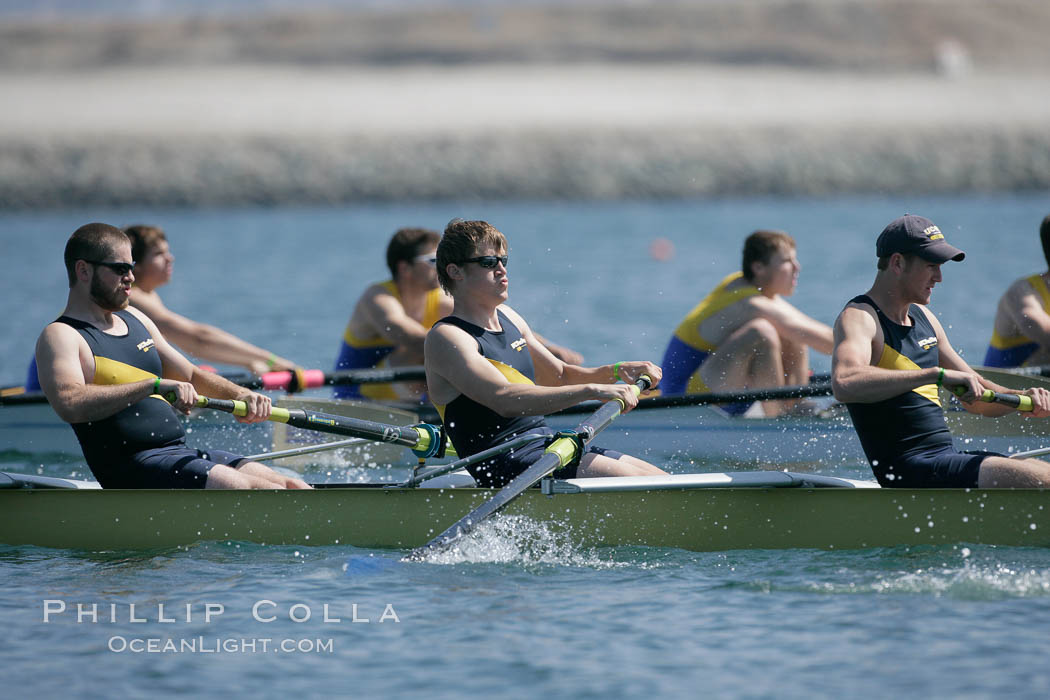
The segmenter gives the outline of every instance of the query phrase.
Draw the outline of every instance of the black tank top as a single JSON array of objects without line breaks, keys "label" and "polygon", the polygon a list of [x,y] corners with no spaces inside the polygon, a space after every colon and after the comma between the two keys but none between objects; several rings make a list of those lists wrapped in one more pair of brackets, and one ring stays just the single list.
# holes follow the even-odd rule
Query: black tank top
[{"label": "black tank top", "polygon": [[[945,422],[937,385],[928,384],[883,401],[871,403],[846,403],[854,426],[869,462],[877,462],[887,467],[896,456],[952,445],[951,434]],[[936,334],[926,314],[914,304],[910,306],[908,316],[912,322],[912,326],[903,326],[891,321],[867,295],[859,295],[849,302],[867,304],[875,309],[884,337],[883,351],[877,367],[893,370],[911,370],[939,366],[939,352]]]},{"label": "black tank top", "polygon": [[[137,402],[106,418],[72,425],[80,443],[86,460],[96,477],[122,458],[142,450],[182,443],[185,433],[178,415],[169,403],[159,396],[153,395]],[[113,385],[157,378],[162,372],[162,362],[154,346],[154,341],[143,324],[129,311],[117,311],[116,315],[126,323],[128,330],[123,336],[111,335],[84,321],[64,316],[56,320],[77,330],[86,340],[95,360],[95,374],[92,384]]]},{"label": "black tank top", "polygon": [[[526,430],[545,425],[542,416],[505,417],[461,394],[444,406],[436,406],[443,419],[449,437],[459,456],[468,456],[498,444]],[[490,331],[454,316],[445,317],[435,324],[446,323],[461,328],[476,339],[479,352],[512,383],[535,384],[535,371],[527,345],[519,330],[502,311],[497,310],[497,315],[502,331]]]}]

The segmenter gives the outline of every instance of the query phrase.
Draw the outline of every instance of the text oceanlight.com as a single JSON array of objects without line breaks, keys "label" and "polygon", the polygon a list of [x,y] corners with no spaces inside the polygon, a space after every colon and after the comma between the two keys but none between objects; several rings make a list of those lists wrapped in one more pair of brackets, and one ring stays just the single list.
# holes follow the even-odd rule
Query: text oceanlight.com
[{"label": "text oceanlight.com", "polygon": [[[288,632],[288,622],[296,629],[333,630],[333,625],[363,629],[361,625],[400,623],[401,619],[391,603],[373,605],[345,602],[334,603],[278,602],[262,599],[228,608],[224,603],[205,601],[187,603],[154,602],[147,604],[72,601],[61,599],[44,599],[42,603],[42,620],[45,624],[114,625],[121,627],[120,634],[111,635],[105,645],[109,652],[121,654],[162,653],[222,654],[280,653],[287,654],[332,654],[335,650],[334,638],[321,635],[295,637],[261,636],[251,632],[246,636],[206,634],[199,628],[227,622],[242,627],[244,622],[266,625],[277,622],[282,632]],[[180,627],[193,629],[183,634],[169,634]]]},{"label": "text oceanlight.com", "polygon": [[333,638],[323,639],[313,639],[231,638],[211,638],[202,636],[190,638],[145,638],[114,636],[109,639],[107,646],[109,651],[117,653],[224,653],[228,654],[273,653],[334,653],[334,642]]}]

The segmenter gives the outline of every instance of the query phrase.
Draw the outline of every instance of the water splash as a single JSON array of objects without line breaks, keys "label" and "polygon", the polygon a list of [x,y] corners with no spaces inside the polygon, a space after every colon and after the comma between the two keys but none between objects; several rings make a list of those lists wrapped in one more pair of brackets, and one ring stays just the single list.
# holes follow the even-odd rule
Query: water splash
[{"label": "water splash", "polygon": [[1050,596],[1050,569],[1018,568],[1003,563],[975,564],[966,561],[962,567],[948,566],[905,572],[881,578],[872,583],[870,590],[877,593],[920,593],[974,600],[991,600]]},{"label": "water splash", "polygon": [[600,550],[580,545],[569,526],[547,522],[538,522],[523,516],[498,515],[480,524],[473,533],[456,541],[455,545],[445,550],[426,554],[426,563],[447,565],[462,564],[513,564],[526,567],[566,566],[594,569],[608,569],[637,566],[637,562],[624,562],[613,559],[611,550]]},{"label": "water splash", "polygon": [[[1039,565],[1026,564],[1023,559],[1001,560],[1000,552],[994,550],[975,555],[967,546],[957,549],[958,559],[938,562],[907,569],[862,571],[853,572],[849,577],[854,580],[814,583],[808,587],[812,591],[837,594],[916,594],[967,600],[996,600],[1050,596],[1050,570],[1041,561]],[[870,574],[870,580],[858,580]]]}]

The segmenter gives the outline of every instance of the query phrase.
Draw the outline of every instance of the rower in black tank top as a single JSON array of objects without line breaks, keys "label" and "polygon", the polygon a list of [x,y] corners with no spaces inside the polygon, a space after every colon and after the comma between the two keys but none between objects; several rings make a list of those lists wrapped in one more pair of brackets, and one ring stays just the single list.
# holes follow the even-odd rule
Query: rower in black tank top
[{"label": "rower in black tank top", "polygon": [[[466,456],[479,452],[527,430],[545,425],[542,416],[505,417],[461,394],[444,406],[437,406],[449,436],[459,455]],[[478,351],[512,383],[535,384],[535,371],[526,341],[518,329],[503,312],[497,309],[497,317],[502,330],[491,331],[454,316],[447,316],[434,325],[445,323],[456,326],[474,337],[478,345]]]},{"label": "rower in black tank top", "polygon": [[[867,403],[846,403],[847,407],[866,456],[878,481],[884,486],[908,487],[929,486],[976,486],[980,463],[991,452],[959,453],[954,450],[951,434],[945,420],[937,385],[931,383],[882,401]],[[912,370],[939,366],[939,352],[936,332],[925,312],[915,304],[909,307],[908,316],[912,326],[903,326],[889,319],[868,295],[859,295],[848,302],[869,305],[874,309],[884,336],[884,345],[877,367],[892,370]]]},{"label": "rower in black tank top", "polygon": [[[554,433],[540,416],[505,417],[461,394],[446,405],[436,405],[450,439],[460,457],[469,456],[525,433],[540,435],[548,439],[535,441],[469,467],[469,471],[479,486],[499,488],[505,485],[539,459]],[[535,371],[526,340],[512,321],[502,311],[496,309],[501,331],[491,331],[454,316],[445,317],[434,324],[447,323],[463,330],[475,338],[479,352],[512,383],[535,384]],[[556,470],[552,476],[561,479],[574,478],[578,473],[575,465]],[[588,445],[587,452],[619,459],[623,453]]]},{"label": "rower in black tank top", "polygon": [[[172,406],[160,395],[151,395],[106,418],[72,425],[90,469],[103,488],[201,488],[205,486],[208,471],[215,462],[235,466],[244,458],[219,450],[212,450],[205,454],[184,445],[185,433],[180,418]],[[141,321],[128,311],[118,311],[113,314],[123,320],[128,330],[122,336],[107,333],[87,322],[65,316],[55,320],[76,329],[87,343],[94,357],[95,365],[93,385],[110,385],[130,383],[161,376],[163,368],[152,337]]]},{"label": "rower in black tank top", "polygon": [[[184,439],[185,433],[174,408],[158,394],[139,401],[111,416],[100,420],[72,425],[92,470],[114,461],[115,456],[131,454],[145,449],[178,443]],[[94,357],[95,365],[93,384],[100,385],[124,384],[159,377],[162,372],[161,360],[154,347],[154,341],[145,327],[134,315],[126,311],[118,311],[113,314],[125,322],[128,331],[123,335],[109,334],[84,321],[64,316],[56,320],[77,330],[86,341]]]}]

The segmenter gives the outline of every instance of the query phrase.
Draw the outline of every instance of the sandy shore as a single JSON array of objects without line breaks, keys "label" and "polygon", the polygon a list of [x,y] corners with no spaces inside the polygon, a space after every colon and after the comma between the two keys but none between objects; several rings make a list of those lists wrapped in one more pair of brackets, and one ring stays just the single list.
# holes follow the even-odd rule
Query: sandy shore
[{"label": "sandy shore", "polygon": [[464,4],[272,14],[252,11],[230,15],[25,21],[0,24],[0,208],[31,208],[109,205],[210,205],[315,203],[432,198],[607,198],[720,196],[729,194],[940,193],[1050,189],[1050,5],[1034,0],[958,3],[941,0],[678,0],[666,3]]},{"label": "sandy shore", "polygon": [[680,197],[762,193],[937,192],[1050,189],[1050,81],[1043,75],[971,74],[950,79],[934,74],[875,75],[734,67],[589,65],[559,66],[328,68],[232,66],[17,73],[0,73],[0,88],[8,107],[0,112],[0,206],[11,208],[126,204],[203,205],[479,197]]},{"label": "sandy shore", "polygon": [[282,137],[367,134],[462,135],[544,130],[638,130],[736,128],[782,128],[813,130],[842,126],[857,128],[1035,128],[1050,125],[1050,74],[992,73],[945,78],[936,74],[867,74],[762,68],[667,65],[652,66],[592,64],[437,67],[335,68],[236,66],[98,70],[84,73],[0,73],[0,91],[7,105],[0,113],[0,136],[6,141],[32,136],[144,136],[225,135]]}]

